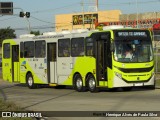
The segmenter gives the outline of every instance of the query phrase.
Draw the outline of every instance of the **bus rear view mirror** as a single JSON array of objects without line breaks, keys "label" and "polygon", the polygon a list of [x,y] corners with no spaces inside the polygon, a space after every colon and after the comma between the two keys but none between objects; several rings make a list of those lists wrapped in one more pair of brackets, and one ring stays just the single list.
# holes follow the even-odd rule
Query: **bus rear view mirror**
[{"label": "bus rear view mirror", "polygon": [[111,43],[110,47],[110,51],[113,52],[115,51],[115,48],[114,43]]}]

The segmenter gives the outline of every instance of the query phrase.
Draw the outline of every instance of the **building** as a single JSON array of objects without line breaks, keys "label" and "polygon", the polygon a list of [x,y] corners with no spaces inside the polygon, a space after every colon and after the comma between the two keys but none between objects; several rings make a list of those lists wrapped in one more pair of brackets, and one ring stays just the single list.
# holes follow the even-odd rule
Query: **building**
[{"label": "building", "polygon": [[100,26],[118,25],[122,25],[126,27],[141,28],[146,29],[150,28],[148,29],[152,29],[153,25],[157,23],[160,23],[160,12],[145,12],[147,13],[126,14],[121,14],[119,17],[119,21],[107,21],[107,20],[104,22],[97,22],[95,25],[96,28]]},{"label": "building", "polygon": [[111,10],[109,11],[104,11],[92,12],[76,13],[68,14],[64,14],[56,15],[55,18],[55,31],[58,32],[66,30],[70,30],[70,31],[72,30],[84,28],[85,29],[95,29],[95,23],[99,22],[103,22],[108,21],[108,22],[115,21],[119,21],[121,13],[121,11],[119,10]]}]

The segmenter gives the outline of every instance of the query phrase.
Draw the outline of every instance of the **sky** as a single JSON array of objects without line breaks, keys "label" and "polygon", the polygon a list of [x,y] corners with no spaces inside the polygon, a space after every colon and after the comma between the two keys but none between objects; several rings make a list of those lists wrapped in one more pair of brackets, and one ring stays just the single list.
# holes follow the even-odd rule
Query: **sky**
[{"label": "sky", "polygon": [[[60,14],[66,14],[73,13],[78,14],[76,13],[82,12],[82,2],[84,2],[84,12],[86,12],[90,11],[91,6],[95,6],[92,4],[96,0],[0,0],[0,2],[13,2],[14,10],[13,8],[14,14],[12,15],[0,15],[0,29],[9,27],[16,30],[16,34],[18,35],[23,34],[27,34],[28,32],[28,27],[30,26],[32,31],[37,31],[39,30],[41,32],[54,31],[55,21],[55,15]],[[99,0],[98,3],[98,9],[99,11],[108,10],[121,10],[122,14],[140,13],[149,12],[160,12],[160,0]],[[26,18],[20,18],[19,15],[20,11],[22,11],[22,10],[26,12],[30,12],[31,17],[27,20]]]}]

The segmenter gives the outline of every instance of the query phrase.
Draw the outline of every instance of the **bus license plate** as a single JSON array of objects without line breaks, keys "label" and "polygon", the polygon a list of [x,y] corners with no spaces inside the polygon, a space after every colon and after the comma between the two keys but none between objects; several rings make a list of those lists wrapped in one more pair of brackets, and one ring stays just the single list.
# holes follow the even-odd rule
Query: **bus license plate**
[{"label": "bus license plate", "polygon": [[143,86],[143,83],[135,83],[135,86]]}]

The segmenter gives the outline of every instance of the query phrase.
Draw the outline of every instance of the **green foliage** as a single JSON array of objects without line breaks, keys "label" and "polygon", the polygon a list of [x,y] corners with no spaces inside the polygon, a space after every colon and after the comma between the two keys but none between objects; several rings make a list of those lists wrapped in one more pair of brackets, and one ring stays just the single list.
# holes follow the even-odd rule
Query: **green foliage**
[{"label": "green foliage", "polygon": [[[11,102],[7,102],[1,99],[0,100],[0,111],[6,111],[11,112],[11,111],[15,112],[13,111],[18,112],[19,111],[20,112],[24,112],[26,111],[15,104],[16,103]],[[0,120],[34,120],[32,118],[28,118],[14,117],[13,118],[9,117],[7,118],[0,118]]]},{"label": "green foliage", "polygon": [[21,108],[16,106],[14,103],[10,102],[6,102],[0,99],[0,111],[21,111],[22,109]]},{"label": "green foliage", "polygon": [[1,45],[4,39],[16,38],[16,34],[15,33],[14,34],[15,30],[10,28],[11,27],[7,27],[7,28],[0,29],[0,45]]},{"label": "green foliage", "polygon": [[30,34],[33,34],[37,36],[38,35],[40,35],[40,31],[31,31]]}]

